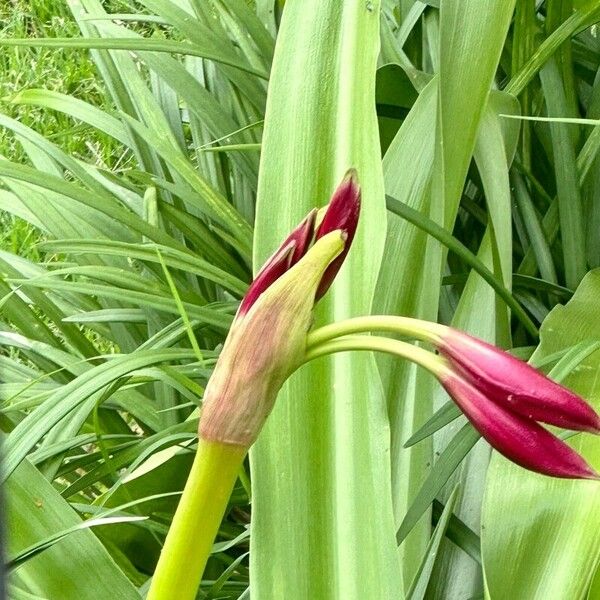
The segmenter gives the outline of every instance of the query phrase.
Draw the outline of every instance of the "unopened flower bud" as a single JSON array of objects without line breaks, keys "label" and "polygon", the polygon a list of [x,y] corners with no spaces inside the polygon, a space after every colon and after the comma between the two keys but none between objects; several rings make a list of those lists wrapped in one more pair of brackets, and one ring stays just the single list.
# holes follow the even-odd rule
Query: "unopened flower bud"
[{"label": "unopened flower bud", "polygon": [[438,374],[441,383],[473,425],[492,447],[513,462],[527,469],[550,476],[562,478],[593,479],[600,479],[595,470],[571,447],[533,420],[511,411],[492,400],[459,373],[449,368]]},{"label": "unopened flower bud", "polygon": [[312,323],[313,306],[330,286],[348,250],[356,229],[360,205],[360,193],[354,171],[350,171],[337,189],[318,227],[315,208],[286,239],[275,253],[265,264],[252,283],[239,308],[205,392],[199,434],[204,439],[248,447],[254,442],[273,406],[277,395],[284,382],[304,359],[307,333]]}]

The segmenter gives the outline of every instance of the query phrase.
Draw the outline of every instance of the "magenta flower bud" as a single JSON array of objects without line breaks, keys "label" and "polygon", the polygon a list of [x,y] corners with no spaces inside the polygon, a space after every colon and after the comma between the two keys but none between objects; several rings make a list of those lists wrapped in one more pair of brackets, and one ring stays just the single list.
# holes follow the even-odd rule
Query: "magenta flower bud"
[{"label": "magenta flower bud", "polygon": [[324,273],[315,296],[315,303],[326,293],[342,265],[349,250],[357,228],[360,209],[360,190],[355,169],[350,169],[334,193],[329,203],[325,208],[324,216],[317,228],[317,209],[312,210],[284,241],[276,252],[266,262],[252,282],[240,306],[237,317],[245,314],[259,297],[272,283],[293,266],[304,256],[313,243],[333,231],[341,231],[345,239],[345,246],[341,253],[328,267]]},{"label": "magenta flower bud", "polygon": [[578,454],[571,447],[534,421],[510,410],[487,397],[483,392],[472,385],[458,373],[448,368],[438,375],[441,383],[473,425],[492,447],[513,462],[525,468],[545,475],[562,478],[587,479],[600,479],[595,470]]},{"label": "magenta flower bud", "polygon": [[355,174],[351,170],[336,191],[317,228],[318,211],[314,209],[286,239],[275,253],[269,258],[252,283],[240,306],[205,392],[199,434],[203,439],[247,447],[253,443],[272,408],[280,388],[293,371],[301,364],[305,354],[307,332],[311,325],[314,304],[330,286],[347,253],[356,229],[360,205],[360,194]]},{"label": "magenta flower bud", "polygon": [[573,392],[553,381],[526,363],[495,347],[460,331],[447,328],[437,345],[441,354],[478,389],[487,397],[511,412],[533,420],[568,429],[600,433],[600,417],[590,405]]},{"label": "magenta flower bud", "polygon": [[268,259],[252,282],[238,309],[237,317],[241,316],[247,312],[257,299],[267,288],[293,265],[298,262],[306,252],[313,239],[317,209],[313,209],[280,246],[278,250]]},{"label": "magenta flower bud", "polygon": [[322,279],[316,294],[316,302],[326,293],[336,276],[343,263],[351,245],[357,228],[360,209],[360,189],[358,185],[356,170],[350,169],[333,195],[326,212],[318,228],[316,235],[317,239],[336,229],[340,229],[346,233],[346,245],[343,251],[328,267]]}]

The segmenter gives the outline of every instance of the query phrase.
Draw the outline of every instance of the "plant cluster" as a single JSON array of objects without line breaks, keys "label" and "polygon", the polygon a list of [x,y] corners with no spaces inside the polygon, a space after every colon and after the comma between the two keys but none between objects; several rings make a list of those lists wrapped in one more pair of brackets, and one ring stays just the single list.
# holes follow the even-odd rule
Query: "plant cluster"
[{"label": "plant cluster", "polygon": [[[13,28],[2,28],[0,55],[6,67],[0,112],[0,207],[4,232],[0,251],[0,422],[3,433],[2,480],[6,500],[8,595],[13,599],[185,598],[183,587],[173,590],[172,575],[148,590],[189,473],[197,513],[207,514],[214,529],[200,531],[206,565],[199,585],[198,598],[251,599],[492,599],[600,598],[600,7],[595,0],[66,0],[60,3],[31,2],[31,11],[48,11],[51,27],[33,26],[23,6],[11,2]],[[185,546],[175,542],[185,594],[194,595],[203,564],[187,565]],[[195,530],[184,517],[182,535]]]}]

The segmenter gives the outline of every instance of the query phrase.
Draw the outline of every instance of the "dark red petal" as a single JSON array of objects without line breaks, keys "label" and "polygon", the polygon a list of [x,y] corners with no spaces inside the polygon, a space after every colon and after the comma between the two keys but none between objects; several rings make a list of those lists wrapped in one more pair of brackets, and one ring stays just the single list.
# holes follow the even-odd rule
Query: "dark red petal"
[{"label": "dark red petal", "polygon": [[453,329],[443,340],[439,348],[440,352],[457,368],[461,370],[484,394],[511,411],[541,422],[569,429],[600,433],[600,417],[589,404],[573,392],[553,381],[526,363],[483,341]]},{"label": "dark red petal", "polygon": [[318,211],[316,208],[310,211],[305,218],[288,237],[282,245],[283,246],[293,241],[295,244],[295,250],[292,257],[290,266],[292,266],[298,262],[306,253],[313,240],[315,229],[315,223]]},{"label": "dark red petal", "polygon": [[590,465],[568,445],[534,421],[508,410],[491,400],[456,373],[450,373],[441,379],[441,383],[473,425],[492,447],[513,462],[527,469],[546,475],[562,478],[591,479],[600,479],[600,477]]},{"label": "dark red petal", "polygon": [[268,260],[250,285],[239,307],[236,317],[240,317],[247,313],[262,293],[290,268],[290,264],[296,248],[294,240],[283,246]]},{"label": "dark red petal", "polygon": [[317,209],[313,209],[281,244],[279,249],[268,259],[254,279],[241,303],[237,315],[241,316],[247,313],[251,306],[268,287],[304,256],[313,239]]},{"label": "dark red petal", "polygon": [[324,217],[316,233],[316,240],[332,231],[341,230],[346,235],[345,247],[341,254],[330,264],[321,281],[315,297],[315,302],[319,300],[327,291],[335,278],[344,261],[352,243],[357,228],[360,208],[361,195],[356,170],[350,169],[334,193],[330,201]]}]

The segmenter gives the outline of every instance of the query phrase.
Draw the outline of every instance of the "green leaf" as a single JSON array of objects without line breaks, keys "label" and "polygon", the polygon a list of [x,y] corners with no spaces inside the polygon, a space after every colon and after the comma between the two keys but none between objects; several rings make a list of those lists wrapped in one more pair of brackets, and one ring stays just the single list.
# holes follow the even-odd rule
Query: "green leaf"
[{"label": "green leaf", "polygon": [[251,67],[233,53],[225,53],[222,48],[210,48],[205,37],[206,47],[196,44],[184,43],[164,39],[124,38],[99,39],[85,38],[80,39],[74,38],[26,38],[22,39],[14,38],[8,39],[3,37],[0,41],[0,46],[17,46],[55,48],[101,49],[124,50],[135,52],[148,51],[174,53],[202,57],[229,65],[266,79],[268,74],[263,70]]},{"label": "green leaf", "polygon": [[[508,174],[508,164],[513,155],[517,139],[511,130],[503,130],[495,100],[491,99],[482,118],[474,155],[489,213],[488,225],[479,245],[478,259],[494,272],[495,278],[510,290],[512,264],[512,233],[510,189]],[[509,322],[507,308],[492,291],[485,281],[473,270],[470,274],[456,306],[451,322],[452,326],[504,347],[510,345]],[[430,589],[437,598],[447,594],[452,598],[470,597],[482,592],[482,578],[480,565],[474,562],[462,552],[446,544],[436,565],[436,572]],[[479,444],[460,466],[455,476],[449,481],[449,487],[458,482],[461,486],[461,494],[454,511],[471,529],[478,530],[481,500],[490,450],[486,444]],[[451,439],[459,425],[458,420],[433,439],[436,453],[441,451]],[[435,407],[447,402],[448,396],[441,388],[437,388]],[[513,111],[518,109],[513,98],[504,96]]]},{"label": "green leaf", "polygon": [[56,240],[39,244],[42,249],[71,254],[81,253],[102,254],[133,258],[146,261],[160,263],[157,253],[159,251],[167,266],[204,277],[220,285],[239,295],[243,295],[247,288],[247,284],[241,281],[224,270],[214,266],[209,262],[199,258],[188,252],[184,252],[167,246],[148,243],[144,244],[135,244],[117,241],[101,240]]},{"label": "green leaf", "polygon": [[[251,595],[302,599],[364,598],[396,599],[402,596],[390,502],[389,443],[382,395],[373,357],[356,353],[318,360],[297,372],[280,393],[275,409],[252,452],[253,511],[251,543]],[[379,2],[323,0],[287,0],[276,46],[263,136],[256,223],[255,268],[259,266],[312,207],[324,205],[348,168],[356,167],[363,193],[359,230],[345,264],[330,291],[315,311],[318,325],[369,311],[384,241],[385,210],[373,99],[378,48]]]},{"label": "green leaf", "polygon": [[98,108],[77,98],[51,90],[39,89],[25,89],[10,98],[11,103],[37,106],[62,112],[91,125],[99,130],[116,139],[126,146],[131,146],[133,142],[127,131],[117,118]]},{"label": "green leaf", "polygon": [[590,26],[600,16],[600,9],[593,0],[582,6],[553,31],[529,58],[517,74],[515,74],[507,86],[506,91],[518,96],[546,62],[564,42],[577,32]]},{"label": "green leaf", "polygon": [[[131,584],[93,533],[88,529],[84,529],[75,534],[69,535],[47,550],[24,563],[13,575],[13,583],[28,592],[46,598],[60,598],[64,600],[96,600],[102,597],[124,600],[139,600],[140,596],[135,587]],[[8,500],[6,521],[10,534],[8,538],[8,550],[14,557],[24,549],[52,537],[66,529],[82,527],[83,523],[76,513],[51,485],[28,461],[23,461],[4,484],[4,491]]]},{"label": "green leaf", "polygon": [[[93,410],[96,400],[95,394],[114,381],[136,370],[152,364],[156,364],[168,361],[193,357],[193,351],[182,349],[172,349],[170,350],[151,350],[139,351],[133,354],[117,357],[84,373],[78,378],[60,388],[43,404],[20,423],[5,440],[3,453],[4,459],[3,478],[7,478],[39,441],[63,419],[74,412],[79,416],[79,427],[69,419],[69,429],[63,432],[64,436],[74,435],[88,415]],[[71,427],[73,432],[69,434]]]},{"label": "green leaf", "polygon": [[440,455],[429,473],[410,507],[397,532],[397,543],[401,545],[410,532],[433,502],[454,472],[459,466],[467,454],[480,438],[479,434],[470,424],[466,422]]},{"label": "green leaf", "polygon": [[409,590],[407,597],[408,600],[423,600],[432,574],[434,565],[442,542],[452,516],[452,512],[458,493],[459,488],[456,486],[451,493],[439,519],[429,543],[422,563]]},{"label": "green leaf", "polygon": [[462,414],[460,410],[453,401],[447,401],[441,408],[437,410],[431,418],[422,426],[405,442],[404,447],[408,448],[428,437],[456,419]]},{"label": "green leaf", "polygon": [[445,229],[419,212],[388,195],[386,201],[388,209],[421,229],[438,240],[447,248],[458,255],[462,260],[483,278],[521,321],[530,333],[536,337],[538,333],[537,328],[520,304],[516,300],[511,293],[486,265],[457,239]]},{"label": "green leaf", "polygon": [[47,550],[66,537],[78,531],[89,528],[105,525],[109,525],[128,522],[134,522],[147,519],[147,517],[133,517],[107,517],[103,518],[89,519],[71,527],[57,532],[34,544],[20,551],[14,556],[10,558],[6,564],[6,568],[10,570],[18,568],[36,556]]},{"label": "green leaf", "polygon": [[[577,286],[587,271],[582,203],[577,178],[576,157],[573,145],[573,137],[566,124],[554,122],[550,124],[554,162],[556,173],[556,183],[566,285],[574,289]],[[565,115],[568,109],[563,82],[555,62],[552,58],[540,72],[542,86],[545,96],[548,112],[551,117]]]},{"label": "green leaf", "polygon": [[[487,2],[485,12],[477,0],[461,1],[450,0],[440,4],[439,36],[432,41],[433,66],[440,70],[423,89],[384,157],[385,192],[449,230],[453,228],[467,173],[475,148],[481,120],[486,111],[492,85],[513,11],[514,1]],[[437,321],[440,305],[440,284],[446,261],[446,251],[439,243],[399,218],[390,216],[385,252],[378,284],[374,309],[375,313],[407,315]],[[401,521],[419,492],[424,476],[433,461],[431,442],[424,441],[407,450],[403,449],[404,442],[432,416],[435,383],[426,375],[421,374],[412,366],[381,358],[378,362],[387,399],[391,423],[392,489],[396,522]],[[406,583],[413,579],[430,537],[430,520],[425,517],[399,550]],[[467,580],[461,577],[457,583]]]}]

